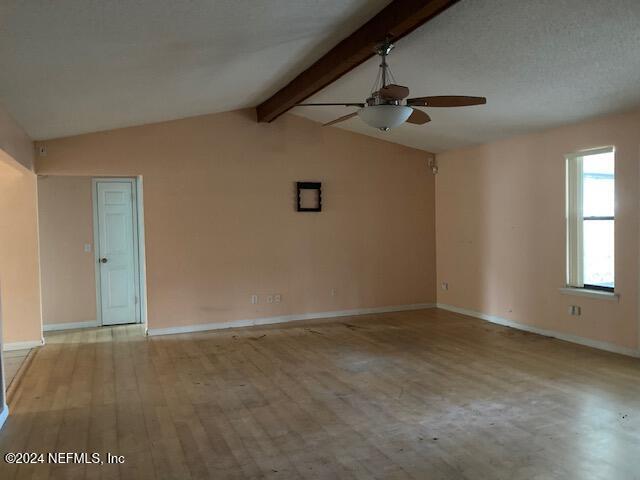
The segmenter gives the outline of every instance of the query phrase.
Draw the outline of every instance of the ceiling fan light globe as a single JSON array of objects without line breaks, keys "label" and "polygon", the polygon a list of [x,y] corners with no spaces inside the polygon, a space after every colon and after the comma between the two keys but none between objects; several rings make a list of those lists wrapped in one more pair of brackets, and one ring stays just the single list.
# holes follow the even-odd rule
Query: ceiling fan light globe
[{"label": "ceiling fan light globe", "polygon": [[385,131],[397,127],[406,121],[412,113],[413,109],[409,107],[400,105],[376,105],[362,108],[358,111],[358,115],[364,122],[373,127]]}]

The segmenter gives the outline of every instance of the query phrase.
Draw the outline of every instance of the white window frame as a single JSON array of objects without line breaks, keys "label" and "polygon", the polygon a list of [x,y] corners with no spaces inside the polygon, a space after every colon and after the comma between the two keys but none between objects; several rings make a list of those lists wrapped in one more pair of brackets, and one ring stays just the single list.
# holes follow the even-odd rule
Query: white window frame
[{"label": "white window frame", "polygon": [[[615,148],[611,146],[579,151],[565,156],[566,162],[566,218],[567,246],[566,250],[567,260],[566,287],[574,289],[585,289],[584,280],[584,253],[583,249],[584,241],[583,188],[583,158],[587,156],[608,153],[613,153],[615,163]],[[603,290],[605,294],[612,294],[607,290]],[[613,220],[615,229],[615,214]],[[614,279],[614,290],[616,284]]]}]

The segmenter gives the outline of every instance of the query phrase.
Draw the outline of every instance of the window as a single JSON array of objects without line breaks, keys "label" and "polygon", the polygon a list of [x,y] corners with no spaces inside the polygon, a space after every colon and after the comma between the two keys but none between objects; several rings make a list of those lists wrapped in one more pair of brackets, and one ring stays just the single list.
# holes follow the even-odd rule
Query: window
[{"label": "window", "polygon": [[581,152],[567,156],[567,284],[571,287],[610,291],[614,290],[614,272],[615,174],[614,148],[609,147]]}]

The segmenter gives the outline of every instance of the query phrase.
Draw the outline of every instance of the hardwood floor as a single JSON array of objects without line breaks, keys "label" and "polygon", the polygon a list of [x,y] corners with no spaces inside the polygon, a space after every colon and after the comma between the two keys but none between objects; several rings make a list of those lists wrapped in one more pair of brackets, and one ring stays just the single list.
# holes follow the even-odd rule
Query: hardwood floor
[{"label": "hardwood floor", "polygon": [[436,309],[202,333],[146,338],[137,327],[126,326],[49,334],[15,392],[10,416],[0,436],[0,452],[107,452],[125,456],[125,464],[85,465],[9,465],[0,461],[0,478],[217,479],[271,478],[382,479],[640,479],[640,361],[522,332]]},{"label": "hardwood floor", "polygon": [[7,386],[10,386],[16,376],[30,353],[32,349],[23,349],[19,350],[15,350],[6,352],[3,352],[5,381]]}]

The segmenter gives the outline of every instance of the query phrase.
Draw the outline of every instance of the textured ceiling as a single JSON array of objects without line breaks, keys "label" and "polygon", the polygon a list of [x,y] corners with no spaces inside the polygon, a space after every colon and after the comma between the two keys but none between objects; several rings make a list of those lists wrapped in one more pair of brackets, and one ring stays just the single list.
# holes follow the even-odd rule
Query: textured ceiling
[{"label": "textured ceiling", "polygon": [[[365,125],[357,118],[344,122],[340,127],[412,146],[437,152],[564,124],[595,116],[640,106],[640,0],[462,0],[451,8],[398,43],[388,60],[399,84],[409,86],[412,96],[452,94],[487,96],[488,102],[485,106],[444,109],[424,109],[432,118],[432,122],[423,126],[404,125],[390,132],[379,132]],[[362,101],[371,88],[379,61],[372,59],[313,97],[311,101]],[[297,107],[293,112],[315,120],[328,121],[354,110],[341,107],[316,109]]]},{"label": "textured ceiling", "polygon": [[[0,2],[0,101],[34,138],[43,139],[252,106],[262,101],[387,4],[389,0],[210,0],[206,1],[140,0],[136,2],[17,0]],[[452,94],[487,96],[488,105],[454,109],[426,109],[434,121],[424,126],[404,125],[388,133],[377,132],[354,118],[340,127],[436,152],[554,126],[640,106],[640,0],[464,0],[400,41],[389,60],[398,83],[409,86],[413,96]],[[361,101],[367,96],[376,73],[378,61],[373,58],[312,98],[316,101]],[[321,121],[333,119],[352,110],[341,108],[298,108],[291,112]]]},{"label": "textured ceiling", "polygon": [[99,0],[5,0],[0,3],[0,101],[33,138],[42,139],[236,109],[255,105],[272,94],[336,43],[368,20],[387,4],[389,0],[148,0],[124,1]]}]

